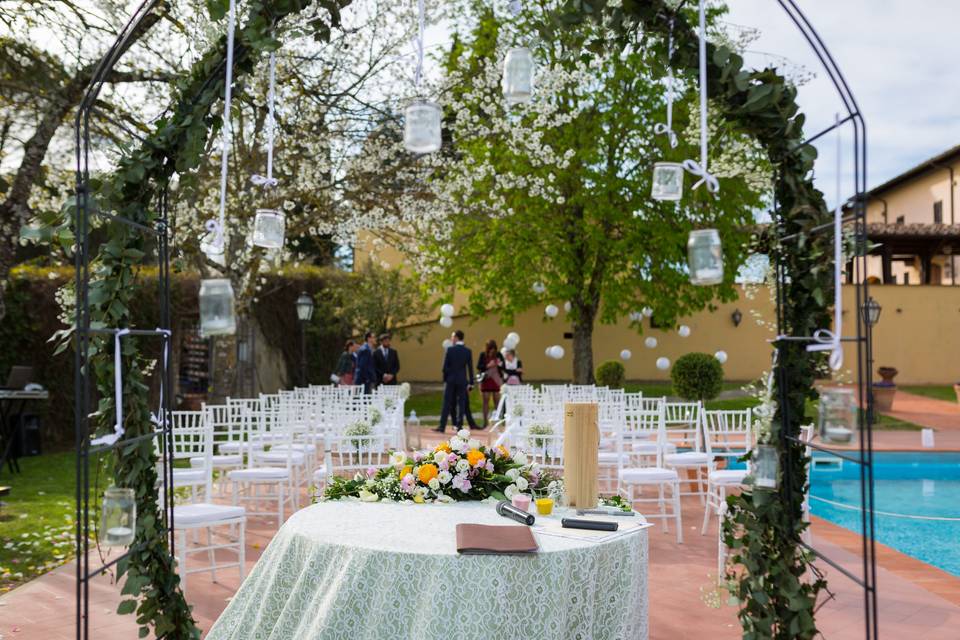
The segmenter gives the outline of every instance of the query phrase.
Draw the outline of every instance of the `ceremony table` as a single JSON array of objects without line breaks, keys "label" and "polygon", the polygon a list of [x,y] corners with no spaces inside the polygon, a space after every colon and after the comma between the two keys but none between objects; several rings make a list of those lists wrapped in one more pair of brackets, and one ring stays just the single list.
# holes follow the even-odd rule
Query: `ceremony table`
[{"label": "ceremony table", "polygon": [[540,552],[526,555],[458,555],[455,532],[457,523],[525,526],[499,516],[491,503],[413,504],[333,501],[317,503],[294,514],[281,528],[208,635],[208,640],[573,640],[631,640],[647,638],[647,531],[643,529],[599,541],[540,534],[542,516],[534,528]]}]

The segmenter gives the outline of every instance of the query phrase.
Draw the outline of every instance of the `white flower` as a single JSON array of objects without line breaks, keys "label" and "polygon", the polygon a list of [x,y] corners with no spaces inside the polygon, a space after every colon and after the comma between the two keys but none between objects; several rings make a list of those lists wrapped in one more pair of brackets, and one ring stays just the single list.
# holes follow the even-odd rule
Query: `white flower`
[{"label": "white flower", "polygon": [[453,451],[461,452],[465,449],[466,441],[456,436],[449,439],[449,445]]},{"label": "white flower", "polygon": [[468,471],[470,467],[469,462],[465,459],[459,459],[456,465],[456,470],[459,472],[463,472]]},{"label": "white flower", "polygon": [[392,465],[400,467],[405,463],[406,459],[405,453],[397,451],[391,454],[390,461]]},{"label": "white flower", "polygon": [[505,489],[504,494],[507,499],[512,499],[513,496],[520,492],[515,484],[511,484]]},{"label": "white flower", "polygon": [[379,496],[364,489],[359,490],[359,497],[362,502],[375,502],[379,501]]},{"label": "white flower", "polygon": [[451,497],[442,493],[438,493],[437,498],[437,502],[444,504],[453,503],[454,499]]},{"label": "white flower", "polygon": [[440,480],[436,477],[435,477],[430,480],[428,484],[430,488],[434,491],[438,491],[440,487]]},{"label": "white flower", "polygon": [[470,439],[470,431],[467,429],[462,429],[457,432],[457,436],[462,439],[466,440]]},{"label": "white flower", "polygon": [[452,475],[447,471],[441,471],[438,476],[440,483],[444,485],[449,483],[452,479]]},{"label": "white flower", "polygon": [[514,481],[518,478],[520,474],[520,470],[517,468],[511,468],[506,472],[506,476],[512,481]]},{"label": "white flower", "polygon": [[467,443],[468,450],[469,449],[478,449],[481,445],[481,443],[476,439],[469,439]]},{"label": "white flower", "polygon": [[515,482],[517,487],[520,491],[524,491],[528,488],[529,484],[526,478],[521,476],[516,478]]},{"label": "white flower", "polygon": [[527,465],[527,458],[525,452],[519,451],[513,456],[514,462],[520,465]]}]

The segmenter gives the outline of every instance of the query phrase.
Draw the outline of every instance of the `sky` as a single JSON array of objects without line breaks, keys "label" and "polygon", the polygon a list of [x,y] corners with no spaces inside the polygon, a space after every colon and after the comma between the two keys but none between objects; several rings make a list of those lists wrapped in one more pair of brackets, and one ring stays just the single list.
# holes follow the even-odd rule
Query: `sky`
[{"label": "sky", "polygon": [[[960,142],[960,86],[956,70],[960,54],[960,0],[795,0],[828,47],[850,86],[866,122],[868,147],[868,187],[876,186]],[[761,65],[767,58],[760,52],[781,55],[815,73],[817,77],[800,87],[798,99],[807,119],[806,133],[814,133],[828,126],[843,108],[832,85],[810,48],[776,0],[727,0],[730,12],[725,21],[759,29],[761,33],[746,56],[748,66]],[[836,201],[836,137],[820,143],[821,155],[816,168],[816,181],[830,203]],[[853,185],[849,170],[845,170],[842,190],[848,198]],[[847,146],[842,166],[849,168],[849,151]]]}]

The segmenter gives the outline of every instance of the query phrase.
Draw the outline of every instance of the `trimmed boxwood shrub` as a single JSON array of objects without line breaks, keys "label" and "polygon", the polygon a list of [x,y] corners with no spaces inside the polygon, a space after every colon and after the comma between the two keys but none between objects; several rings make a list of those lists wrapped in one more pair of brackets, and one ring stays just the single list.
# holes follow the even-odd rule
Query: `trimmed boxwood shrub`
[{"label": "trimmed boxwood shrub", "polygon": [[671,370],[671,377],[675,393],[683,399],[689,401],[706,401],[715,398],[722,390],[723,372],[722,366],[716,358],[706,353],[692,352],[678,358]]},{"label": "trimmed boxwood shrub", "polygon": [[595,372],[596,383],[601,386],[606,386],[612,388],[623,388],[625,381],[625,368],[621,362],[613,360],[602,362],[598,367]]}]

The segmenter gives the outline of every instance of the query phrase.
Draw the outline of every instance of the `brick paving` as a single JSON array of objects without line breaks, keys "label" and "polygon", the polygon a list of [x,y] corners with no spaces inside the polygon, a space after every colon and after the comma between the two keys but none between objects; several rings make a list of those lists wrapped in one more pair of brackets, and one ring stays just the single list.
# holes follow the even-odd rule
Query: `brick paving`
[{"label": "brick paving", "polygon": [[888,414],[896,418],[941,431],[960,432],[960,403],[954,403],[909,393],[902,390],[897,390],[892,406],[892,410]]}]

